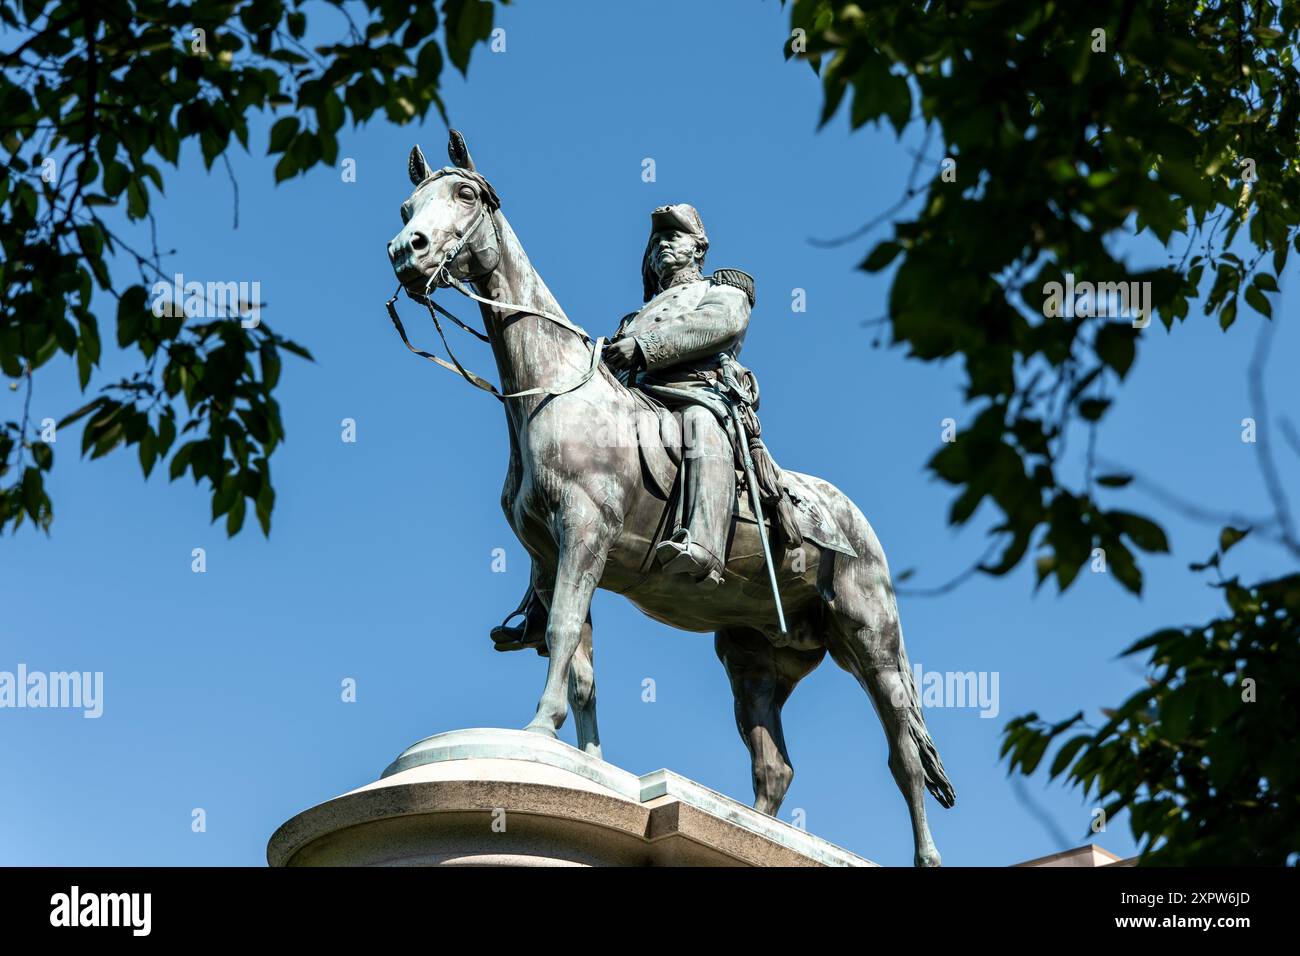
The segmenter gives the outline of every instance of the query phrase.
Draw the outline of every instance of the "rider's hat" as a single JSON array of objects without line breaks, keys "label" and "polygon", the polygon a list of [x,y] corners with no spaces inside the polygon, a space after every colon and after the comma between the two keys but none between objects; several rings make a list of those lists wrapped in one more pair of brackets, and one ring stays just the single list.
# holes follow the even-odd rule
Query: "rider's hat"
[{"label": "rider's hat", "polygon": [[663,206],[655,209],[651,214],[651,231],[643,258],[642,268],[644,291],[644,300],[648,301],[660,291],[659,280],[651,265],[651,255],[654,244],[654,238],[657,233],[669,231],[678,231],[690,234],[696,238],[700,244],[702,253],[707,252],[708,244],[708,237],[698,211],[691,205],[682,203]]}]

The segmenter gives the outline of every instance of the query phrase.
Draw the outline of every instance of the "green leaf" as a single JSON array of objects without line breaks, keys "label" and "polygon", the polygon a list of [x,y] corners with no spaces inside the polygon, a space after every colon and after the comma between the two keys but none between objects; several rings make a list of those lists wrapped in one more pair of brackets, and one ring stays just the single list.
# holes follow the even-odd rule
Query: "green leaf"
[{"label": "green leaf", "polygon": [[66,426],[74,423],[91,412],[95,411],[108,404],[110,400],[102,396],[96,398],[65,416],[57,423],[56,428],[62,429]]},{"label": "green leaf", "polygon": [[276,165],[274,173],[276,184],[293,177],[299,170],[299,166],[294,156],[287,151]]},{"label": "green leaf", "polygon": [[160,457],[165,456],[169,450],[176,436],[176,429],[174,420],[171,415],[169,410],[160,417],[157,430],[157,452]]},{"label": "green leaf", "polygon": [[1108,570],[1125,589],[1136,595],[1140,595],[1143,587],[1143,577],[1140,570],[1137,566],[1131,551],[1117,538],[1107,543],[1105,553]]},{"label": "green leaf", "polygon": [[859,267],[865,271],[874,273],[884,270],[903,249],[900,245],[891,241],[885,241],[878,244]]},{"label": "green leaf", "polygon": [[1240,529],[1230,526],[1226,526],[1220,531],[1219,544],[1219,551],[1224,554],[1226,553],[1249,534],[1251,529]]},{"label": "green leaf", "polygon": [[141,466],[146,479],[150,474],[157,459],[157,445],[154,431],[146,430],[139,442],[138,451]]},{"label": "green leaf", "polygon": [[128,216],[133,219],[143,219],[148,215],[149,202],[146,188],[139,177],[132,177],[127,186]]},{"label": "green leaf", "polygon": [[446,43],[448,56],[452,63],[463,75],[467,74],[471,51],[477,42],[488,38],[492,29],[494,13],[493,5],[485,0],[445,0],[443,7],[446,21]]},{"label": "green leaf", "polygon": [[1169,692],[1160,705],[1159,710],[1162,737],[1174,742],[1181,742],[1189,732],[1196,701],[1196,695],[1193,689],[1184,686]]},{"label": "green leaf", "polygon": [[105,167],[103,175],[103,185],[106,195],[115,199],[128,187],[131,178],[129,169],[122,163],[113,160]]},{"label": "green leaf", "polygon": [[1088,398],[1079,403],[1079,411],[1082,418],[1087,421],[1094,422],[1100,420],[1111,403],[1109,399]]},{"label": "green leaf", "polygon": [[272,127],[269,140],[268,154],[281,153],[287,149],[290,142],[297,133],[299,128],[299,122],[296,117],[288,116],[277,121]]},{"label": "green leaf", "polygon": [[1081,748],[1092,739],[1091,735],[1083,734],[1074,737],[1061,746],[1049,770],[1049,777],[1055,778],[1065,771]]},{"label": "green leaf", "polygon": [[269,477],[264,475],[262,478],[259,491],[256,497],[256,515],[264,536],[269,536],[271,524],[271,516],[274,505],[275,495]]},{"label": "green leaf", "polygon": [[117,315],[117,339],[119,346],[125,348],[138,341],[145,327],[149,313],[146,307],[147,292],[142,285],[133,285],[124,290],[118,302]]},{"label": "green leaf", "polygon": [[281,361],[274,343],[268,340],[263,342],[259,349],[264,386],[269,390],[274,388],[278,382],[281,370]]},{"label": "green leaf", "polygon": [[342,100],[332,91],[328,91],[323,96],[316,109],[320,129],[324,132],[333,133],[341,127],[344,119],[344,109]]},{"label": "green leaf", "polygon": [[1245,298],[1247,303],[1258,312],[1268,318],[1272,318],[1272,306],[1258,286],[1252,285],[1245,291]]},{"label": "green leaf", "polygon": [[1165,533],[1161,527],[1147,518],[1126,511],[1114,510],[1105,513],[1106,518],[1133,541],[1136,546],[1147,552],[1167,553],[1169,549]]},{"label": "green leaf", "polygon": [[179,137],[176,132],[175,128],[171,122],[163,122],[156,125],[155,130],[155,146],[162,157],[174,166],[177,162],[179,157]]},{"label": "green leaf", "polygon": [[227,514],[226,526],[227,536],[232,537],[238,533],[242,527],[245,515],[245,499],[242,497],[238,497]]},{"label": "green leaf", "polygon": [[1117,373],[1121,379],[1126,376],[1135,359],[1138,330],[1134,329],[1130,323],[1108,323],[1099,329],[1095,341],[1095,349],[1098,357]]},{"label": "green leaf", "polygon": [[180,447],[174,456],[169,467],[169,480],[174,481],[186,472],[190,462],[196,442],[191,441]]},{"label": "green leaf", "polygon": [[1220,319],[1219,323],[1222,330],[1226,331],[1235,322],[1237,311],[1237,302],[1235,297],[1225,303],[1220,312]]}]

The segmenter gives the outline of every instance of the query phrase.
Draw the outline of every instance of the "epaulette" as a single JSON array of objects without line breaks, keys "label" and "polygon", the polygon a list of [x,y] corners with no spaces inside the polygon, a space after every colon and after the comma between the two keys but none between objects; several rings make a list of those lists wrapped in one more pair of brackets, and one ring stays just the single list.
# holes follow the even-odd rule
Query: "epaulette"
[{"label": "epaulette", "polygon": [[755,286],[754,279],[743,271],[732,269],[719,269],[714,271],[710,277],[711,281],[740,289],[747,297],[752,308],[755,303]]}]

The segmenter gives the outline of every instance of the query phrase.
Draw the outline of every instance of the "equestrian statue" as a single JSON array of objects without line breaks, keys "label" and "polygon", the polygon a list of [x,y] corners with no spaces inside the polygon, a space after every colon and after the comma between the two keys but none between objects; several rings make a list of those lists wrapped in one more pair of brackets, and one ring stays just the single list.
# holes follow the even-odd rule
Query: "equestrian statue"
[{"label": "equestrian statue", "polygon": [[[524,252],[492,186],[476,169],[461,134],[452,130],[448,148],[452,166],[432,169],[418,146],[409,154],[408,171],[414,189],[402,206],[403,227],[387,248],[400,288],[388,304],[389,315],[407,347],[495,396],[503,406],[511,450],[501,502],[507,520],[532,559],[530,585],[518,609],[491,634],[498,650],[535,649],[548,660],[545,686],[528,730],[554,738],[572,706],[580,749],[599,757],[590,609],[595,588],[617,592],[656,621],[688,631],[710,633],[734,692],[736,725],[751,755],[755,809],[776,815],[793,777],[780,712],[795,685],[829,655],[868,692],[888,737],[890,770],[909,807],[917,866],[938,866],[941,860],[926,821],[925,791],[950,808],[956,795],[927,729],[904,643],[884,550],[864,516],[847,496],[820,478],[778,468],[760,437],[758,382],[738,361],[756,299],[754,280],[736,268],[702,272],[709,242],[699,212],[685,203],[654,209],[642,269],[645,305],[625,316],[610,340],[594,339],[569,319]],[[488,342],[496,362],[500,390],[459,362],[446,341],[440,316]],[[413,347],[394,305],[401,291],[428,309],[451,361]],[[479,304],[484,330],[467,325],[433,298],[443,288],[460,293]]]}]

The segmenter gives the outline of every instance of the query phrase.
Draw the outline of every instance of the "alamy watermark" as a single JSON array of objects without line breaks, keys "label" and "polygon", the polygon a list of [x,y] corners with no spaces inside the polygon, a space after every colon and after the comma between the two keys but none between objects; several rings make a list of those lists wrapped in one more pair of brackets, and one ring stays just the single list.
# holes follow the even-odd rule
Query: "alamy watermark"
[{"label": "alamy watermark", "polygon": [[704,447],[697,420],[689,415],[680,422],[680,430],[672,428],[667,420],[661,420],[654,411],[642,410],[632,415],[606,419],[590,428],[588,434],[592,443],[598,448],[637,448],[644,441],[653,446],[680,447],[687,457],[693,457],[693,452]]},{"label": "alamy watermark", "polygon": [[[951,671],[926,671],[920,663],[915,663],[912,668],[915,683],[923,708],[979,708],[979,717],[989,719],[997,717],[1000,711],[1000,673],[996,671],[965,672]],[[894,702],[900,707],[904,702],[900,688],[900,699]]]},{"label": "alamy watermark", "polygon": [[1066,273],[1064,284],[1054,281],[1045,282],[1042,292],[1046,297],[1043,306],[1043,315],[1047,317],[1122,317],[1131,318],[1133,328],[1144,328],[1150,323],[1152,290],[1150,281],[1109,282],[1075,282],[1074,273]]},{"label": "alamy watermark", "polygon": [[95,928],[130,928],[134,936],[149,936],[151,931],[151,912],[152,896],[150,892],[108,893],[82,892],[79,886],[73,885],[67,893],[56,893],[51,898],[50,926],[68,928],[86,927]]},{"label": "alamy watermark", "polygon": [[261,294],[260,281],[202,282],[185,280],[183,274],[176,273],[171,284],[161,280],[153,284],[151,310],[156,317],[172,314],[178,309],[188,318],[239,318],[243,328],[255,328],[260,324]]},{"label": "alamy watermark", "polygon": [[82,709],[84,718],[96,719],[102,716],[104,699],[103,686],[103,672],[52,672],[28,671],[26,664],[19,663],[16,672],[0,670],[0,708]]}]

